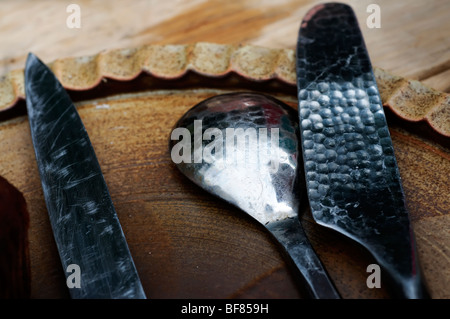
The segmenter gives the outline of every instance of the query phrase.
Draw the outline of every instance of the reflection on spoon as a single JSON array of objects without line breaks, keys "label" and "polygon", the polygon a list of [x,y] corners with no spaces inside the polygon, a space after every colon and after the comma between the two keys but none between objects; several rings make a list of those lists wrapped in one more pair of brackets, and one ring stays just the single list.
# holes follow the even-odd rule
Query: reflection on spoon
[{"label": "reflection on spoon", "polygon": [[283,246],[294,262],[307,285],[308,290],[313,298],[340,298],[331,280],[309,242],[300,223],[298,215],[300,191],[298,190],[299,180],[303,175],[299,169],[299,146],[297,116],[294,110],[280,101],[265,95],[253,93],[232,93],[212,97],[198,104],[188,111],[177,123],[171,135],[170,147],[172,159],[183,174],[200,187],[238,207],[265,226]]}]

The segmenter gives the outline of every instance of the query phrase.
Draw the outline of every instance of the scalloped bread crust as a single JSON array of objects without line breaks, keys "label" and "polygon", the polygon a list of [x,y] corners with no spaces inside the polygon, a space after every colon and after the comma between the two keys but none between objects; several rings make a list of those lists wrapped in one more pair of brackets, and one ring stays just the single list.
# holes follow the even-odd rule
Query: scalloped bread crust
[{"label": "scalloped bread crust", "polygon": [[[91,56],[58,59],[48,64],[65,88],[80,91],[89,90],[97,86],[105,78],[126,81],[134,79],[144,72],[156,78],[165,79],[178,79],[190,71],[204,76],[217,78],[233,72],[246,79],[257,81],[277,80],[296,87],[295,62],[295,51],[290,49],[277,49],[248,45],[235,45],[208,43],[196,43],[185,45],[148,45],[137,48],[110,50]],[[432,129],[443,136],[450,137],[450,94],[437,91],[427,87],[420,82],[393,75],[374,66],[374,72],[384,106],[390,108],[397,116],[411,122],[425,121]],[[0,80],[0,112],[13,108],[19,100],[25,98],[23,69],[11,71]]]}]

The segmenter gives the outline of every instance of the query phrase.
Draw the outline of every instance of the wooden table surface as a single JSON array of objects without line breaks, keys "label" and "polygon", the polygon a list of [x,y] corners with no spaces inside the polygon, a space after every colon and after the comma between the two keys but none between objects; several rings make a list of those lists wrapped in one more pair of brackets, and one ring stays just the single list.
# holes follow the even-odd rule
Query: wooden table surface
[{"label": "wooden table surface", "polygon": [[[15,68],[22,68],[28,51],[32,51],[47,62],[63,57],[95,54],[106,49],[134,47],[146,44],[182,44],[198,42],[233,43],[245,43],[277,48],[294,48],[300,22],[307,10],[320,1],[314,0],[244,0],[218,1],[196,0],[184,1],[176,0],[90,1],[86,0],[63,1],[2,0],[0,4],[1,19],[0,24],[0,76]],[[402,0],[398,1],[382,0],[347,0],[342,2],[352,5],[359,20],[373,64],[394,74],[420,80],[434,88],[443,91],[450,92],[450,2],[446,0]],[[380,6],[381,28],[371,28],[367,26],[366,21],[371,13],[367,13],[368,5],[375,2]],[[69,28],[65,23],[70,14],[65,11],[70,2],[80,6],[80,28]]]},{"label": "wooden table surface", "polygon": [[[313,5],[324,1],[306,0],[268,0],[216,1],[198,0],[186,1],[176,0],[90,1],[86,0],[68,1],[2,0],[0,4],[0,40],[0,77],[15,69],[23,68],[28,52],[32,51],[46,63],[64,57],[92,55],[108,49],[137,47],[148,44],[186,44],[198,42],[209,42],[229,44],[250,44],[273,48],[295,49],[298,30],[302,18]],[[360,23],[373,64],[393,74],[422,81],[426,85],[440,91],[450,92],[450,0],[421,1],[405,0],[398,1],[384,0],[343,0],[353,7]],[[442,180],[437,170],[423,173],[423,167],[415,167],[415,157],[427,160],[427,150],[431,150],[430,164],[449,170],[449,153],[447,148],[421,139],[412,139],[400,128],[393,132],[394,145],[405,152],[399,154],[400,169],[405,178],[407,196],[414,195],[414,189],[420,188],[426,202],[427,191],[435,197],[443,192],[448,194],[448,183]],[[441,226],[449,223],[448,207],[443,206],[449,199],[435,200],[440,206],[433,211],[433,216],[444,215],[442,219],[418,219],[415,228],[419,233],[421,245],[430,245],[424,256],[437,259],[424,265],[437,274],[432,276],[433,296],[450,299],[447,287],[450,282],[448,263],[448,232]],[[154,272],[144,278],[146,285],[159,287],[149,291],[154,297],[207,297],[209,291],[198,282],[180,280],[184,273],[214,282],[214,273],[201,269],[164,268],[165,259],[155,254],[151,256],[157,260],[153,269],[165,269],[162,277]],[[226,297],[299,297],[294,284],[286,283],[285,265],[279,263],[280,256],[274,256],[264,264],[270,271],[246,284]],[[180,219],[170,227],[185,234],[190,229],[176,229],[188,220],[191,226],[202,219],[190,221],[182,213],[182,204],[176,202],[179,207],[169,206],[184,192],[193,205],[191,209],[210,208],[212,212],[231,209],[225,205],[213,209],[213,202],[205,194],[199,195],[204,202],[195,202],[198,190],[179,186],[182,177],[165,168],[169,181],[165,186],[159,174],[158,186],[167,193],[158,202],[157,195],[152,194],[154,203],[177,212]],[[314,233],[312,239],[327,262],[333,264],[333,258],[342,253],[348,268],[356,265],[350,258],[357,250],[343,251],[346,243],[337,241],[328,257],[326,240],[336,241],[336,237],[321,231]],[[380,298],[387,297],[386,292],[355,291],[362,287],[354,281],[367,277],[365,273],[359,274],[357,279],[333,270],[333,278],[346,278],[338,281],[345,297]],[[32,284],[32,297],[60,297],[65,288],[63,282],[46,289],[44,279],[61,278],[60,269],[47,276],[34,272],[34,277],[38,283]],[[239,250],[239,238],[270,241],[269,237],[261,234],[261,228],[244,219],[244,224],[249,233],[244,236],[235,231],[229,234],[216,233],[217,239],[233,245],[234,252]],[[97,125],[107,125],[91,114],[100,111],[95,106],[83,107],[82,116],[93,141],[107,142]],[[75,2],[81,9],[81,28],[69,28],[66,23],[67,16],[66,7]],[[381,28],[368,28],[366,21],[370,14],[366,9],[374,1],[381,9]],[[238,227],[242,222],[236,214],[216,220],[210,215],[203,218],[214,230],[221,230],[220,221]],[[278,248],[274,245],[260,250],[263,244],[251,244],[248,258],[268,256]],[[233,260],[241,267],[230,271],[230,288],[234,277],[239,275],[239,269],[245,273],[247,260]],[[428,216],[423,198],[412,198],[414,203],[419,203],[417,216]],[[110,158],[109,150],[99,148],[99,162],[119,160]],[[15,179],[9,166],[4,162],[0,166],[0,173]],[[197,253],[204,253],[202,237],[194,238]],[[142,227],[130,219],[139,212],[131,210],[129,214],[130,218],[125,227]],[[164,281],[174,269],[182,271],[166,285]],[[439,182],[420,186],[422,175]],[[105,163],[107,178],[127,179],[126,173],[114,178]],[[178,264],[195,268],[186,255]],[[127,203],[118,198],[118,210],[128,210]],[[36,266],[50,269],[50,262],[38,260]],[[28,135],[19,139],[29,147],[28,154],[32,154]],[[161,234],[166,221],[161,213],[158,218]],[[131,189],[122,190],[111,184],[112,194],[126,192]],[[48,220],[40,218],[38,228],[43,223],[49,233]],[[200,92],[198,97],[183,97],[191,102],[203,96]],[[212,295],[220,297],[220,289],[214,287]],[[229,254],[224,246],[215,254]],[[180,286],[181,281],[193,284],[188,288]],[[179,108],[173,111],[179,116],[186,110]],[[148,97],[150,103],[157,103],[158,97]],[[10,160],[11,156],[0,154],[1,160]],[[21,122],[17,130],[26,128],[26,122]],[[161,243],[160,249],[169,247],[171,243]],[[187,244],[182,241],[175,241],[180,244],[179,251]],[[213,261],[205,260],[203,265],[215,265]],[[430,234],[434,224],[439,232]],[[146,201],[142,207],[149,207],[153,204]],[[32,186],[27,186],[26,192],[33,192]],[[441,240],[433,244],[433,235]],[[53,247],[51,259],[57,258]],[[135,256],[140,261],[149,256]],[[156,105],[161,114],[167,111]],[[14,146],[0,144],[1,149]],[[34,186],[38,187],[38,181],[34,175]],[[164,113],[165,120],[174,116]],[[211,234],[205,230],[200,236]],[[131,237],[131,244],[139,246]],[[273,289],[266,289],[267,285],[273,285]],[[118,141],[123,141],[123,137],[117,136]],[[418,144],[421,151],[414,151]],[[310,222],[306,228],[314,228]],[[13,135],[15,128],[7,133]],[[177,189],[173,194],[170,187]],[[18,164],[14,169],[23,167]],[[201,256],[195,256],[197,262]]]}]

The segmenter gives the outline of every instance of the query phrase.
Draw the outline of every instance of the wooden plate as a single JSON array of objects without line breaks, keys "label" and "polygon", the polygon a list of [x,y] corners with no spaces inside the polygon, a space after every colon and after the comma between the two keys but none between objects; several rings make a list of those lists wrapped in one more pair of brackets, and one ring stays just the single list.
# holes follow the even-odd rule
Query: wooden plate
[{"label": "wooden plate", "polygon": [[[58,60],[49,64],[74,100],[94,146],[146,293],[149,298],[302,298],[306,296],[278,245],[266,230],[238,210],[211,196],[187,180],[172,163],[168,149],[169,136],[176,121],[191,107],[205,98],[227,92],[249,90],[268,93],[296,108],[294,51],[250,46],[232,46],[207,43],[189,45],[146,46],[139,48],[104,52],[92,57]],[[449,95],[425,87],[421,83],[394,76],[376,68],[375,72],[385,107],[424,273],[433,298],[450,298],[450,273],[449,197],[450,153]],[[41,188],[25,110],[22,69],[7,75],[0,83],[0,173],[25,195],[30,214],[29,236],[33,298],[68,298],[64,270],[61,266],[52,233]],[[305,228],[315,248],[344,298],[389,298],[387,287],[369,289],[366,284],[368,265],[375,262],[363,249],[337,234],[314,223],[306,203],[301,212]]]}]

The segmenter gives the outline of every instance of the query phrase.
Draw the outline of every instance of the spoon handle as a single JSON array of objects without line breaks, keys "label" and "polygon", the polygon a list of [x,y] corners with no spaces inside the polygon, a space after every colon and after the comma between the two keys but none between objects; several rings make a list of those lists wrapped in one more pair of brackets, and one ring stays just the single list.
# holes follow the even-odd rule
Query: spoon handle
[{"label": "spoon handle", "polygon": [[328,274],[307,238],[299,220],[296,216],[295,218],[286,219],[268,224],[266,227],[284,247],[297,267],[308,287],[308,291],[313,299],[339,299],[341,298]]}]

